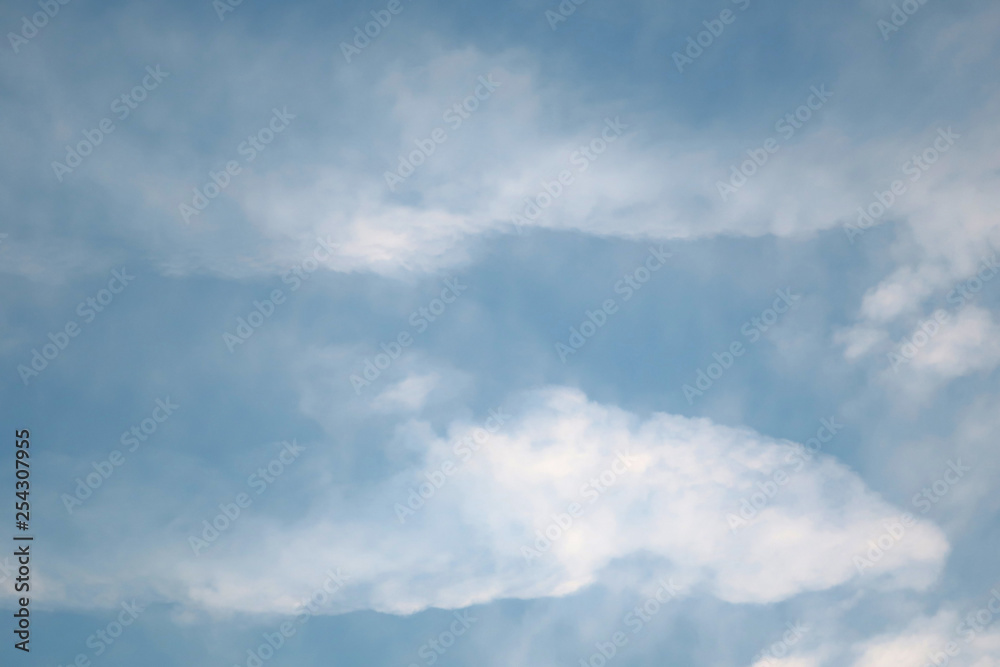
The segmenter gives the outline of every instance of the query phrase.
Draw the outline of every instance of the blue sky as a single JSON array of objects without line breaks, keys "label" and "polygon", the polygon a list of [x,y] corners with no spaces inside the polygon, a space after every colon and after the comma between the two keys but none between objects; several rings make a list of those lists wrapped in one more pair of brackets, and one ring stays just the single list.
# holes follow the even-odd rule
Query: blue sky
[{"label": "blue sky", "polygon": [[[50,3],[5,4],[0,94],[4,104],[0,257],[4,423],[31,432],[33,546],[30,655],[4,644],[5,664],[48,665],[692,665],[768,667],[1000,665],[1000,591],[996,368],[1000,362],[997,204],[1000,10],[989,1],[804,3],[706,2],[309,3]],[[0,607],[16,608],[10,561],[0,560]],[[13,469],[7,469],[0,492],[13,500]]]}]

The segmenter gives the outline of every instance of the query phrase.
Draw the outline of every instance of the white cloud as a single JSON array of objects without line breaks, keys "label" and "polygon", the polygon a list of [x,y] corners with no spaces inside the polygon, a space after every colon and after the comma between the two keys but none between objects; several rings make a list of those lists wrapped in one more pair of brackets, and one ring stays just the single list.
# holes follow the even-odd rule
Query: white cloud
[{"label": "white cloud", "polygon": [[[733,533],[726,518],[778,468],[787,470],[790,445],[747,430],[719,426],[707,420],[657,414],[644,421],[620,409],[590,402],[577,390],[555,387],[515,397],[513,416],[473,454],[454,451],[455,438],[472,433],[477,424],[453,422],[447,438],[435,437],[426,424],[412,422],[398,436],[424,444],[424,464],[361,494],[323,483],[308,489],[310,501],[293,524],[248,511],[215,549],[191,559],[184,534],[149,534],[142,553],[157,553],[163,579],[158,594],[218,610],[290,613],[293,602],[312,592],[328,567],[341,567],[356,579],[330,610],[368,609],[407,614],[430,606],[455,608],[502,598],[529,598],[565,595],[597,582],[641,553],[657,563],[655,576],[668,575],[733,603],[769,603],[851,582],[859,576],[853,560],[901,513],[865,487],[862,479],[831,458],[823,457],[793,473],[753,524]],[[921,520],[864,577],[879,586],[925,588],[940,570],[949,547],[940,529]],[[582,515],[539,558],[527,562],[522,551],[575,501],[583,507]],[[434,478],[447,459],[457,467],[452,475],[437,477],[438,490],[401,526],[393,505],[407,502],[409,491]],[[125,556],[108,560],[109,576],[129,590],[132,573]],[[68,597],[84,596],[87,584],[64,579]],[[322,455],[315,446],[310,469],[319,468]],[[615,462],[620,452],[632,462],[627,469]]]},{"label": "white cloud", "polygon": [[425,404],[429,395],[439,384],[440,378],[437,374],[431,374],[411,376],[389,387],[375,398],[373,402],[373,410],[389,412],[398,410],[407,411],[419,411]]},{"label": "white cloud", "polygon": [[937,334],[928,341],[927,347],[916,354],[911,363],[915,369],[924,370],[944,378],[957,377],[976,371],[993,369],[1000,361],[1000,328],[990,312],[979,307],[970,305],[959,311],[955,316],[953,321],[945,323]]},{"label": "white cloud", "polygon": [[[995,321],[991,312],[975,305],[969,304],[949,314],[943,322],[933,317],[912,320],[912,329],[900,340],[884,346],[889,351],[886,357],[876,357],[882,365],[878,380],[894,389],[894,394],[900,402],[921,405],[940,387],[951,380],[975,373],[992,371],[1000,362],[1000,325]],[[846,334],[841,334],[842,338],[860,334],[857,328]]]},{"label": "white cloud", "polygon": [[1000,631],[989,625],[969,624],[967,617],[958,613],[952,608],[948,608],[931,617],[923,616],[915,618],[908,626],[898,631],[884,634],[862,642],[852,648],[857,656],[851,667],[898,667],[902,665],[913,665],[919,667],[925,665],[946,664],[952,667],[993,667],[1000,663]]}]

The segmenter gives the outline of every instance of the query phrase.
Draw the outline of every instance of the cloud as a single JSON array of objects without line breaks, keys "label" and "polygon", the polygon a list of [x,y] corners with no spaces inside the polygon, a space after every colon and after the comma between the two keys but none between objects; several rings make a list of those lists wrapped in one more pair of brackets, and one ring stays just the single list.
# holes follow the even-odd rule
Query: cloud
[{"label": "cloud", "polygon": [[915,355],[911,363],[915,370],[924,371],[945,378],[958,377],[975,371],[992,370],[1000,361],[1000,329],[990,312],[982,308],[970,305],[958,312],[953,321],[943,324],[939,333],[930,338],[926,348]]},{"label": "cloud", "polygon": [[972,619],[962,615],[951,607],[945,609],[932,616],[921,616],[914,618],[904,629],[883,634],[859,643],[852,648],[857,655],[851,667],[895,667],[902,665],[946,664],[956,667],[993,667],[1000,658],[1000,631],[990,625],[995,614],[986,609],[984,602],[982,611],[986,612],[982,618],[992,617],[985,624],[981,621],[977,623],[973,615]]},{"label": "cloud", "polygon": [[[422,422],[410,421],[397,428],[397,436],[422,452],[423,463],[362,492],[326,483],[302,489],[307,499],[293,521],[247,510],[239,524],[223,536],[218,547],[192,559],[183,534],[160,531],[146,535],[142,553],[157,553],[163,579],[157,594],[214,610],[292,613],[295,601],[309,595],[328,567],[341,567],[355,579],[327,612],[367,609],[406,614],[430,607],[458,608],[504,598],[533,598],[566,595],[597,583],[641,556],[653,564],[644,577],[669,576],[732,603],[770,603],[848,583],[859,577],[854,561],[901,513],[868,489],[858,476],[829,456],[793,466],[793,444],[702,420],[657,413],[644,421],[621,409],[588,401],[580,391],[559,386],[516,395],[498,414],[502,424],[488,435],[481,423],[453,422],[443,438]],[[921,520],[863,576],[881,587],[924,588],[935,578],[949,549],[941,530]],[[727,517],[781,468],[790,476],[750,526],[732,532]],[[108,562],[124,593],[134,584],[135,571],[125,554]],[[58,567],[51,574],[74,598],[86,594],[87,583],[61,578]],[[323,447],[312,445],[308,468],[322,475]],[[408,503],[413,512],[399,514]]]},{"label": "cloud", "polygon": [[880,368],[875,377],[885,386],[892,387],[895,398],[902,403],[922,404],[932,396],[934,391],[954,379],[974,374],[992,371],[1000,361],[1000,327],[990,311],[976,305],[968,304],[953,312],[938,310],[930,317],[909,319],[910,327],[898,341],[890,341],[882,329],[865,329],[858,327],[835,334],[835,340],[848,344],[844,357],[852,359],[879,348],[887,355],[873,357]]},{"label": "cloud", "polygon": [[373,402],[373,410],[390,412],[395,410],[412,411],[419,411],[425,404],[430,393],[435,390],[441,378],[435,374],[411,376],[391,386],[377,396]]}]

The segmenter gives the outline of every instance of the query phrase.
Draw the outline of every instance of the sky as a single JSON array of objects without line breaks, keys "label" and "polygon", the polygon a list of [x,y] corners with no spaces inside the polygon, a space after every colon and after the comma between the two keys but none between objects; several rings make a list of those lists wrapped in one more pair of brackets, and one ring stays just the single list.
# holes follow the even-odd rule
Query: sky
[{"label": "sky", "polygon": [[[20,0],[1,7],[0,283],[0,398],[7,437],[0,491],[4,499],[0,582],[5,666],[421,666],[990,667],[1000,664],[1000,503],[996,491],[1000,342],[1000,125],[1000,6],[986,0],[854,0],[846,3],[545,0],[474,3],[380,0],[361,3],[245,0],[159,3]],[[16,457],[23,448],[30,463],[30,528],[15,527]],[[28,591],[17,586],[16,535],[32,535]],[[14,612],[30,609],[30,651],[18,650]]]}]

